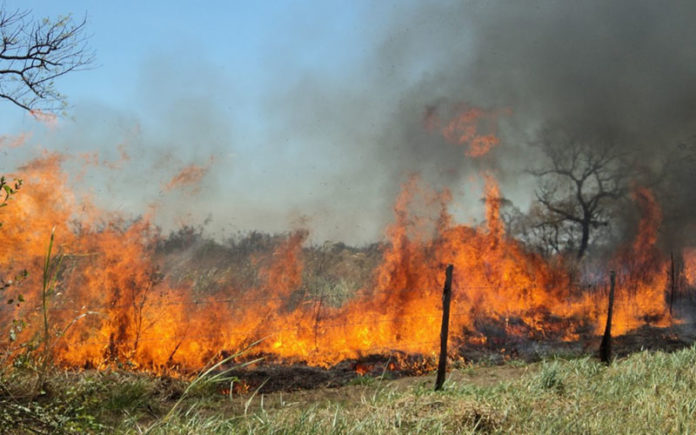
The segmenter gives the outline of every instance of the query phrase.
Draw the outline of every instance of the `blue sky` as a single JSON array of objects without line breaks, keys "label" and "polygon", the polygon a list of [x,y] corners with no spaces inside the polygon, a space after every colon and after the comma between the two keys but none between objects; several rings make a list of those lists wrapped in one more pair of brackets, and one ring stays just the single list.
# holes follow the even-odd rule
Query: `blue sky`
[{"label": "blue sky", "polygon": [[[362,243],[379,239],[392,213],[391,207],[399,185],[414,169],[412,161],[401,168],[398,146],[401,125],[419,131],[421,112],[427,100],[414,106],[407,123],[393,123],[406,98],[415,98],[413,87],[431,73],[426,66],[432,61],[448,61],[448,55],[466,53],[466,37],[451,42],[451,32],[467,34],[456,19],[422,19],[419,1],[283,1],[261,2],[233,1],[186,2],[182,1],[6,1],[6,8],[32,9],[34,17],[55,17],[70,13],[78,20],[86,15],[91,47],[97,52],[94,69],[64,75],[56,85],[68,98],[70,108],[56,130],[47,129],[10,104],[0,104],[0,130],[4,135],[33,131],[31,143],[8,157],[2,170],[43,148],[71,154],[96,150],[105,161],[118,158],[118,145],[127,144],[133,162],[120,173],[92,171],[84,184],[103,205],[135,216],[154,203],[160,208],[158,224],[170,229],[182,223],[198,224],[208,219],[210,232],[219,236],[245,230],[283,231],[303,223],[312,227],[315,242],[328,239]],[[161,185],[186,164],[207,165],[213,159],[211,169],[197,193],[162,193]],[[460,192],[478,201],[479,183]],[[445,1],[430,3],[436,11]],[[134,183],[141,187],[136,191],[125,187]]]},{"label": "blue sky", "polygon": [[[106,2],[74,1],[6,1],[6,8],[31,9],[35,17],[54,17],[71,13],[77,19],[87,16],[91,45],[97,51],[97,60],[92,70],[68,75],[60,79],[59,87],[68,96],[73,106],[83,101],[98,100],[113,106],[137,111],[142,99],[140,84],[143,67],[154,59],[168,57],[173,68],[166,75],[177,77],[177,70],[211,69],[229,83],[235,94],[223,96],[231,99],[230,104],[253,104],[254,100],[278,79],[305,71],[338,74],[367,51],[375,35],[364,15],[376,5],[359,1],[329,2],[279,0],[271,2],[209,1],[202,6],[183,1],[136,1]],[[1,107],[4,128],[9,120],[17,121],[22,115],[7,107]],[[202,82],[187,82],[187,86],[193,89],[205,89],[209,84]]]},{"label": "blue sky", "polygon": [[[6,8],[31,9],[36,18],[72,14],[77,20],[86,15],[91,47],[97,52],[94,68],[62,77],[56,85],[67,96],[70,107],[57,130],[48,130],[11,104],[0,104],[0,131],[7,135],[33,130],[32,142],[5,161],[19,161],[40,149],[54,149],[67,153],[98,151],[104,159],[115,159],[117,145],[129,141],[134,162],[121,174],[92,172],[87,181],[96,199],[108,198],[109,207],[136,215],[152,202],[161,204],[161,224],[169,227],[182,223],[197,223],[214,216],[211,231],[220,234],[254,228],[281,232],[312,215],[320,228],[317,238],[351,239],[344,234],[361,234],[356,241],[365,241],[379,236],[384,219],[373,219],[363,228],[357,213],[388,215],[390,205],[349,186],[350,170],[341,181],[343,147],[351,147],[331,133],[332,116],[341,117],[340,110],[325,119],[311,108],[313,99],[342,101],[342,95],[365,92],[356,79],[380,40],[381,27],[395,10],[397,3],[360,1],[319,2],[290,0],[267,2],[225,1],[206,2],[138,1],[109,2],[85,1],[6,1]],[[159,191],[163,181],[189,163],[204,165],[212,157],[215,162],[201,192],[188,200],[189,207],[169,206],[174,201]],[[318,78],[341,90],[310,98],[303,104],[311,117],[300,119],[305,131],[294,131],[293,106],[304,85],[317,90],[325,85],[312,83]],[[142,187],[135,195],[122,195],[117,187],[139,179]],[[357,201],[371,203],[372,211],[359,211],[348,205]],[[152,168],[156,168],[158,181],[152,180]],[[337,200],[334,204],[325,201],[327,197]]]}]

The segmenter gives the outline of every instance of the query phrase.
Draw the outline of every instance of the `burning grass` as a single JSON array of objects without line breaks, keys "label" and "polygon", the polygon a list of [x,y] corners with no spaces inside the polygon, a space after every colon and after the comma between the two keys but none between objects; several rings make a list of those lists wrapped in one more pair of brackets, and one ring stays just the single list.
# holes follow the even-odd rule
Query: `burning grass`
[{"label": "burning grass", "polygon": [[[528,252],[522,244],[506,235],[500,215],[500,194],[493,176],[486,175],[486,221],[478,226],[457,225],[447,209],[452,197],[448,191],[434,191],[415,177],[405,184],[394,205],[395,220],[386,230],[387,242],[360,250],[338,245],[307,247],[308,231],[300,230],[276,237],[253,234],[225,246],[182,232],[168,239],[162,236],[146,216],[131,222],[98,208],[69,189],[60,154],[49,154],[21,168],[24,187],[11,206],[3,209],[4,243],[0,245],[0,268],[6,276],[28,274],[4,292],[11,303],[0,308],[0,319],[5,328],[0,339],[5,360],[10,362],[37,351],[62,367],[82,369],[120,367],[159,373],[192,374],[218,355],[234,353],[257,341],[256,350],[276,362],[326,367],[376,354],[434,357],[438,348],[442,270],[444,264],[455,264],[450,339],[460,347],[528,339],[572,342],[599,333],[606,307],[602,287],[582,288],[570,278],[573,267]],[[650,191],[638,188],[634,197],[643,217],[633,242],[618,251],[609,264],[619,272],[614,329],[617,335],[645,325],[666,326],[674,322],[666,301],[667,259],[655,246],[662,215]],[[49,294],[41,291],[41,268],[45,261],[49,229],[55,228],[55,250],[63,260]]]}]

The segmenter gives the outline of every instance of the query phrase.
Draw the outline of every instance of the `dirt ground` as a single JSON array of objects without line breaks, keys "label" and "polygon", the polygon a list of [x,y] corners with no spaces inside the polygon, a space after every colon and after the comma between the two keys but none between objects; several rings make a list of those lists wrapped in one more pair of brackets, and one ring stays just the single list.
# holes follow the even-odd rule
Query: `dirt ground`
[{"label": "dirt ground", "polygon": [[[363,394],[365,385],[373,387],[375,382],[389,383],[390,389],[417,384],[429,385],[434,383],[434,371],[436,363],[433,358],[401,354],[395,351],[394,355],[371,355],[355,360],[348,360],[328,369],[313,367],[302,364],[283,365],[279,364],[259,365],[252,368],[231,372],[240,380],[233,392],[241,397],[263,394],[269,399],[279,396],[301,400],[317,399],[315,396],[340,398]],[[533,342],[514,339],[497,346],[467,346],[454,349],[450,366],[449,379],[454,382],[466,382],[484,386],[517,376],[526,371],[535,370],[537,360],[556,356],[572,358],[596,354],[601,338],[596,336],[573,342],[557,342],[551,341]],[[643,350],[659,350],[670,352],[689,346],[696,338],[692,333],[693,325],[680,325],[668,328],[658,328],[645,326],[613,340],[613,352],[615,357],[621,357]]]},{"label": "dirt ground", "polygon": [[[255,410],[260,408],[271,409],[290,407],[310,403],[336,403],[349,405],[367,401],[380,390],[386,390],[394,392],[404,391],[413,388],[433,389],[435,381],[435,373],[417,376],[407,376],[395,379],[364,378],[339,387],[324,387],[291,391],[277,391],[269,393],[253,392],[232,396],[229,406],[229,411],[238,413]],[[519,378],[524,374],[538,370],[539,364],[533,363],[524,366],[508,365],[454,369],[448,373],[447,382],[464,383],[480,386],[491,386],[503,381]]]}]

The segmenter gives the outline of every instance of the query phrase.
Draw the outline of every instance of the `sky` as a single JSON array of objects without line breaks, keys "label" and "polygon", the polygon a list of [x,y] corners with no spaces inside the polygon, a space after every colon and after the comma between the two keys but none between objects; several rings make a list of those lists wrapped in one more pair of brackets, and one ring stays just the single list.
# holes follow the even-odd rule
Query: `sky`
[{"label": "sky", "polygon": [[[306,156],[307,134],[293,134],[292,127],[279,125],[292,104],[273,100],[290,98],[296,87],[318,75],[339,82],[352,79],[348,71],[356,71],[374,42],[377,20],[365,20],[365,16],[374,12],[386,14],[394,5],[355,1],[337,2],[285,1],[263,2],[205,2],[205,8],[191,2],[6,1],[6,9],[30,9],[36,18],[71,14],[76,20],[86,16],[90,47],[96,51],[96,61],[90,70],[68,74],[57,81],[58,89],[68,96],[69,109],[56,129],[47,129],[11,104],[0,104],[0,131],[10,135],[33,130],[26,152],[48,147],[70,153],[98,151],[107,159],[113,157],[117,145],[126,141],[146,162],[131,169],[144,185],[154,185],[135,198],[98,187],[109,178],[119,180],[119,174],[91,174],[95,197],[117,198],[110,206],[137,214],[148,201],[177,202],[160,196],[161,181],[140,176],[154,166],[163,180],[188,163],[213,167],[195,198],[188,198],[197,206],[178,207],[166,224],[197,223],[213,217],[212,230],[231,232],[248,229],[256,222],[261,230],[281,231],[305,219],[303,210],[331,180],[337,165],[333,156]],[[372,226],[369,238],[380,230]],[[342,235],[327,233],[328,238]]]},{"label": "sky", "polygon": [[[55,128],[46,127],[9,103],[0,104],[0,135],[32,134],[22,149],[0,150],[0,171],[5,173],[45,148],[73,156],[97,152],[101,161],[115,162],[125,149],[131,160],[120,169],[92,168],[75,187],[88,193],[102,206],[135,217],[155,207],[157,224],[167,231],[183,224],[202,225],[216,238],[251,230],[282,232],[301,226],[310,228],[312,241],[337,240],[359,245],[383,239],[386,225],[394,219],[393,205],[403,183],[416,173],[431,189],[449,189],[453,197],[449,207],[459,221],[472,224],[482,219],[482,173],[496,176],[504,196],[525,212],[534,197],[534,180],[527,171],[543,161],[534,143],[545,128],[555,128],[577,139],[598,143],[617,142],[646,161],[663,159],[667,150],[695,132],[692,78],[696,70],[696,57],[689,41],[696,41],[693,1],[679,0],[660,6],[650,0],[497,2],[468,0],[361,0],[242,2],[126,1],[118,2],[5,0],[5,8],[31,9],[36,18],[72,14],[77,20],[86,17],[90,44],[97,54],[93,68],[63,76],[56,84],[71,106]],[[498,134],[501,143],[483,157],[473,157],[429,126],[472,108],[481,109],[488,132]],[[171,188],[171,181],[187,167],[205,175],[197,185]],[[66,161],[66,170],[79,174],[79,158]]]},{"label": "sky", "polygon": [[[233,88],[239,103],[247,104],[265,88],[270,80],[277,79],[275,53],[292,52],[292,63],[283,65],[291,74],[306,69],[315,69],[321,66],[339,69],[342,62],[349,62],[366,47],[369,30],[360,25],[358,15],[368,6],[363,2],[345,2],[336,9],[336,3],[324,2],[277,1],[264,3],[233,1],[207,2],[204,8],[189,2],[152,1],[148,2],[128,1],[113,3],[74,0],[57,2],[47,1],[5,1],[6,9],[30,9],[35,17],[55,17],[70,14],[77,20],[86,17],[90,44],[97,52],[95,67],[87,73],[71,74],[61,79],[61,87],[75,105],[85,100],[98,100],[131,110],[142,91],[139,87],[144,68],[159,57],[169,57],[174,69],[166,74],[177,77],[177,70],[209,69],[223,77]],[[208,83],[186,83],[193,88],[208,88]],[[329,64],[323,59],[327,56],[333,58]],[[287,56],[280,54],[281,58],[288,60]]]}]

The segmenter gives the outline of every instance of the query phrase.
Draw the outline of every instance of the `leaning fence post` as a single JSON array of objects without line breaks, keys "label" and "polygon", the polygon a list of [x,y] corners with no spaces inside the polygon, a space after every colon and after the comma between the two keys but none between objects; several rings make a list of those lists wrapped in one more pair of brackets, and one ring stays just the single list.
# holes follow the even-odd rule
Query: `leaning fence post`
[{"label": "leaning fence post", "polygon": [[441,390],[446,376],[447,356],[448,325],[449,321],[451,294],[451,286],[453,269],[453,265],[449,264],[446,269],[446,277],[443,292],[443,308],[442,323],[440,337],[440,353],[437,376],[435,386],[436,391]]},{"label": "leaning fence post", "polygon": [[615,271],[610,271],[610,287],[607,318],[606,325],[603,338],[599,348],[600,360],[605,363],[609,363],[611,356],[611,324],[612,320],[615,286]]}]

